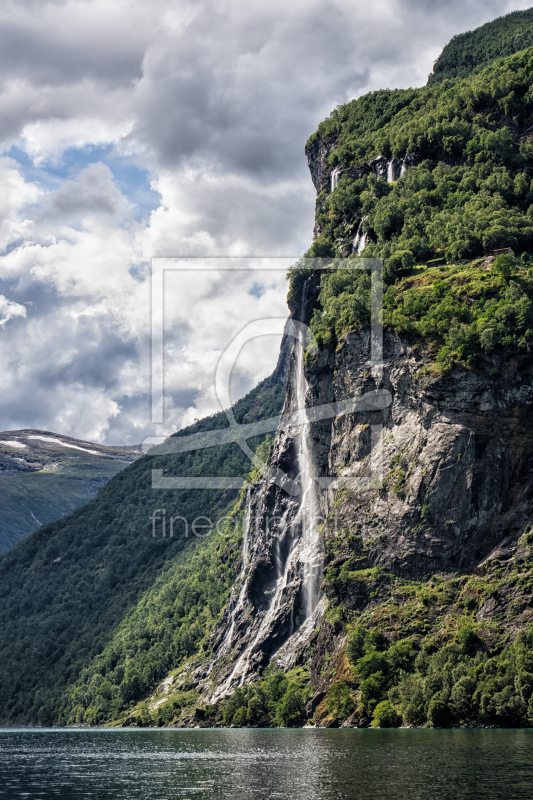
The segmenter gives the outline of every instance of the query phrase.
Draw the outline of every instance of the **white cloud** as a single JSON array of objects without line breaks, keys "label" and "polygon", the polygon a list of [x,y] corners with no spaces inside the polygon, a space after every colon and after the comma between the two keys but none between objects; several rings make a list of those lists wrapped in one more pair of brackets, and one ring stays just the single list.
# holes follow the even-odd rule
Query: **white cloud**
[{"label": "white cloud", "polygon": [[0,294],[0,327],[4,328],[7,322],[14,317],[26,317],[27,311],[25,306],[9,300],[4,296]]},{"label": "white cloud", "polygon": [[104,219],[118,222],[125,218],[133,209],[115,185],[111,171],[106,165],[100,162],[96,162],[84,169],[75,180],[66,180],[57,191],[50,193],[43,204],[41,219],[52,220],[63,223],[69,222],[73,220]]},{"label": "white cloud", "polygon": [[[107,442],[137,442],[154,431],[149,422],[150,285],[146,278],[150,257],[165,255],[299,255],[310,245],[315,198],[303,151],[306,138],[335,105],[372,89],[423,84],[434,60],[450,36],[529,3],[494,0],[452,0],[444,5],[425,0],[377,0],[373,3],[326,0],[200,2],[71,0],[48,2],[22,1],[0,6],[0,146],[6,153],[14,143],[26,154],[22,166],[12,158],[0,157],[0,281],[1,369],[3,384],[0,428],[37,427]],[[211,379],[218,352],[243,319],[243,312],[278,315],[283,307],[282,289],[270,289],[256,302],[246,280],[212,278],[211,291],[194,279],[181,287],[181,307],[197,309],[185,320],[178,306],[168,314],[168,335],[173,338],[168,358],[169,424],[177,425],[216,408]],[[146,169],[162,201],[148,217],[140,222],[129,195],[127,162]],[[260,378],[274,357],[266,340],[244,350],[234,384],[241,390]],[[113,147],[115,166],[99,153],[91,157],[91,148]]]}]

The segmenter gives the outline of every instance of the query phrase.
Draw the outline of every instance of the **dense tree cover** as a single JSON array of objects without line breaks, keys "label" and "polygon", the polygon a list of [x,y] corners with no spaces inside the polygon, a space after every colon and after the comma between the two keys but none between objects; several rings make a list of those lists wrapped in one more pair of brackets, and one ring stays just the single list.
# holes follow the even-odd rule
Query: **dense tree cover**
[{"label": "dense tree cover", "polygon": [[[447,367],[456,362],[475,367],[484,366],[487,356],[512,357],[519,365],[528,366],[533,356],[533,270],[510,256],[497,256],[493,262],[475,261],[471,264],[412,269],[412,276],[398,279],[397,283],[388,287],[384,294],[383,322],[386,326],[421,339],[438,343],[437,364]],[[340,338],[344,332],[369,324],[369,303],[370,281],[368,274],[353,270],[336,269],[323,275],[320,297],[321,308],[315,312],[311,327],[319,343],[327,343]]]},{"label": "dense tree cover", "polygon": [[[339,108],[318,128],[320,138],[337,144],[328,161],[346,170],[334,192],[320,195],[316,217],[320,232],[308,255],[332,258],[346,254],[361,218],[369,240],[364,254],[385,259],[384,324],[439,343],[438,360],[445,367],[455,359],[474,366],[481,356],[510,353],[527,361],[533,342],[533,282],[527,264],[506,258],[486,264],[479,258],[486,249],[510,245],[519,252],[533,251],[533,142],[532,47],[455,83],[434,80],[424,89],[375,92]],[[179,693],[153,713],[143,699],[164,676],[201,648],[223,605],[238,568],[240,529],[228,522],[222,536],[192,537],[187,523],[177,523],[172,538],[162,536],[162,523],[152,529],[151,514],[158,508],[189,523],[201,515],[215,521],[238,500],[236,491],[154,491],[151,487],[151,468],[164,469],[166,475],[243,475],[250,464],[237,446],[228,445],[176,455],[144,457],[113,479],[93,501],[61,521],[43,527],[0,559],[0,721],[63,723],[70,721],[103,722],[135,711],[139,724],[166,724],[180,709],[195,703],[195,693]],[[410,631],[393,636],[363,625],[352,628],[347,651],[353,671],[352,680],[337,680],[326,697],[327,712],[339,723],[353,714],[382,727],[400,724],[532,724],[533,668],[530,657],[533,634],[523,633],[513,645],[492,647],[471,623],[441,637],[418,630],[425,624],[418,613]],[[285,675],[272,668],[253,686],[239,689],[215,711],[223,724],[302,724],[309,695],[307,671],[297,670]],[[367,324],[370,279],[366,271],[336,270],[335,265],[322,277],[320,304],[311,324],[320,344],[333,340],[347,330]],[[238,423],[273,416],[282,408],[283,386],[266,382],[234,407]],[[394,184],[359,166],[376,155],[399,159],[411,155],[407,172]],[[228,426],[225,415],[215,415],[176,435],[180,436]],[[415,265],[438,256],[471,263],[425,269]],[[448,70],[463,70],[464,64],[450,56]],[[357,579],[341,570],[337,579]]]},{"label": "dense tree cover", "polygon": [[100,654],[84,667],[76,683],[68,688],[59,710],[59,718],[71,723],[80,722],[99,724],[123,717],[169,673],[197,651],[211,629],[225,603],[229,590],[234,582],[241,550],[241,517],[238,504],[232,519],[220,525],[221,534],[212,533],[203,540],[196,539],[174,559],[171,565],[159,576],[154,585],[128,613]]},{"label": "dense tree cover", "polygon": [[212,710],[216,721],[225,726],[234,725],[241,727],[262,725],[267,726],[290,727],[301,726],[306,720],[305,704],[309,698],[309,671],[302,667],[298,667],[286,673],[273,665],[266,669],[262,678],[251,685],[245,685],[239,688],[228,698],[221,703],[219,708]]},{"label": "dense tree cover", "polygon": [[304,706],[309,697],[308,683],[309,679],[309,672],[303,668],[296,668],[286,673],[271,665],[266,671],[263,678],[252,685],[239,688],[221,704],[221,721],[225,726],[232,724],[240,727],[258,725],[269,726],[292,727],[302,725],[305,720]]},{"label": "dense tree cover", "polygon": [[[390,281],[395,278],[395,265],[388,262],[397,253],[417,263],[442,255],[450,260],[479,257],[488,249],[510,246],[519,252],[533,249],[533,220],[531,212],[533,169],[533,145],[530,132],[521,135],[533,122],[533,102],[530,88],[533,81],[533,48],[496,62],[480,73],[453,84],[439,83],[417,90],[379,91],[337,108],[313,135],[334,143],[329,159],[331,165],[339,164],[344,172],[335,191],[320,193],[316,218],[320,233],[309,252],[311,256],[347,255],[361,217],[368,237],[364,255],[384,258]],[[413,161],[398,181],[387,183],[386,177],[376,177],[376,172],[356,170],[360,165],[376,155],[400,160],[408,153]]]},{"label": "dense tree cover", "polygon": [[516,11],[499,18],[476,29],[456,36],[448,43],[434,65],[433,73],[429,77],[430,82],[444,79],[462,77],[480,69],[495,60],[533,46],[533,8],[522,11]]},{"label": "dense tree cover", "polygon": [[126,724],[139,727],[172,725],[179,721],[180,715],[184,714],[185,718],[199,720],[198,715],[210,725],[244,727],[297,727],[303,725],[307,717],[305,706],[311,695],[309,685],[310,671],[304,667],[296,667],[286,673],[274,665],[269,665],[265,670],[261,679],[252,684],[239,687],[227,698],[215,705],[209,706],[198,705],[199,696],[197,691],[176,691],[162,704],[155,707],[144,701],[136,705],[133,713],[126,719]]},{"label": "dense tree cover", "polygon": [[523,631],[514,643],[496,653],[490,652],[472,624],[466,621],[459,629],[454,639],[440,646],[434,637],[404,639],[391,644],[376,629],[369,632],[357,627],[350,635],[347,647],[348,658],[353,667],[352,706],[361,717],[371,717],[373,726],[390,727],[431,724],[436,727],[450,727],[460,725],[490,725],[502,727],[530,726],[533,722],[533,630]]},{"label": "dense tree cover", "polygon": [[[122,717],[153,689],[158,682],[201,648],[225,604],[229,592],[236,578],[242,550],[243,501],[246,491],[244,487],[235,506],[226,510],[226,515],[217,521],[217,529],[204,537],[194,538],[186,548],[174,558],[170,566],[158,577],[153,586],[129,612],[101,653],[83,669],[76,683],[68,688],[59,712],[60,718],[72,723],[82,722],[100,724]],[[152,718],[147,706],[142,708],[142,724],[162,724],[186,703],[181,695],[173,697],[169,706]],[[268,434],[256,449],[257,455],[266,463],[273,439]],[[254,466],[245,477],[248,484],[254,484],[260,479],[261,471]],[[271,401],[263,398],[268,408]]]},{"label": "dense tree cover", "polygon": [[[65,722],[77,706],[96,709],[101,716],[139,696],[173,664],[196,649],[205,630],[202,626],[217,614],[232,576],[231,536],[220,550],[221,538],[215,533],[202,542],[192,534],[192,521],[202,515],[215,522],[237,498],[237,492],[208,490],[186,491],[151,489],[152,468],[164,469],[169,475],[245,475],[251,466],[248,458],[233,444],[180,454],[142,458],[113,478],[92,501],[57,522],[43,526],[0,558],[0,721]],[[285,388],[268,379],[234,406],[237,422],[251,421],[280,413]],[[166,509],[166,517],[181,516],[189,523],[177,521],[173,538],[163,538],[162,523],[153,527],[151,516],[155,509]],[[228,425],[226,417],[221,413],[181,431],[180,435]],[[126,668],[127,660],[131,660],[133,673]]]},{"label": "dense tree cover", "polygon": [[[341,568],[330,566],[324,578],[331,603],[325,619],[338,636],[343,629],[348,631],[345,653],[350,670],[342,669],[342,676],[333,680],[322,703],[322,721],[329,726],[340,725],[351,716],[351,725],[376,727],[421,726],[447,727],[470,726],[528,727],[533,725],[533,626],[523,630],[516,637],[502,626],[501,616],[482,623],[476,621],[477,612],[492,597],[512,594],[518,607],[523,608],[532,591],[531,552],[532,533],[527,531],[521,540],[528,554],[513,566],[501,566],[483,575],[434,575],[427,581],[402,580],[378,568],[359,570],[347,561]],[[345,609],[339,584],[357,580],[373,600],[361,612]],[[225,715],[213,709],[213,716],[224,724],[257,725],[255,717],[237,709],[246,705],[244,694],[235,693]],[[300,684],[300,724],[311,713],[305,704],[315,690]],[[273,707],[260,724],[285,724]],[[264,682],[246,688],[246,698],[264,695]],[[291,683],[289,674],[282,686],[286,692]]]}]

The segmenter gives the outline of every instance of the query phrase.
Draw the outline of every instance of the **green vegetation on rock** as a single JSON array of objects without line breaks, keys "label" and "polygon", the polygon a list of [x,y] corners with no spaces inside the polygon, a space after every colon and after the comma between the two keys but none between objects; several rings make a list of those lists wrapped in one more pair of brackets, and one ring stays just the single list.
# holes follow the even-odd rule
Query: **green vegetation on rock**
[{"label": "green vegetation on rock", "polygon": [[278,668],[271,667],[265,671],[264,678],[250,686],[244,686],[236,690],[231,697],[221,703],[222,722],[225,726],[232,724],[241,727],[259,725],[265,726],[290,727],[301,726],[305,720],[304,706],[309,697],[309,672],[301,667],[285,673]]},{"label": "green vegetation on rock", "polygon": [[[533,630],[523,631],[514,643],[503,649],[492,652],[478,635],[474,626],[465,621],[449,643],[440,642],[434,637],[404,639],[391,644],[383,639],[376,644],[375,638],[366,633],[364,655],[352,660],[354,683],[353,693],[357,716],[361,719],[371,718],[373,726],[388,727],[432,725],[436,727],[469,726],[527,727],[533,723]],[[360,637],[357,629],[350,635]]]},{"label": "green vegetation on rock", "polygon": [[[319,194],[317,210],[318,237],[308,253],[313,256],[348,255],[360,218],[369,239],[363,255],[384,258],[387,280],[392,281],[411,264],[442,256],[450,260],[480,257],[486,250],[509,246],[519,253],[533,249],[533,219],[531,215],[533,151],[531,127],[533,120],[531,89],[533,74],[533,48],[493,63],[480,73],[453,84],[437,83],[421,89],[377,92],[337,108],[309,140],[308,147],[318,140],[328,142],[330,166],[338,165],[344,170],[336,190]],[[395,182],[389,182],[364,164],[379,155],[385,159],[410,157],[406,172]]]},{"label": "green vegetation on rock", "polygon": [[[347,528],[325,542],[324,590],[329,606],[300,665],[285,673],[271,663],[252,685],[243,685],[215,706],[207,706],[194,672],[195,667],[214,684],[229,662],[212,665],[209,639],[239,574],[242,539],[242,501],[237,492],[152,490],[152,468],[171,476],[247,475],[253,485],[261,478],[236,445],[141,458],[110,481],[92,502],[57,523],[44,526],[0,559],[0,722],[54,724],[298,726],[313,717],[318,724],[384,727],[478,725],[529,726],[533,724],[533,633],[529,624],[533,577],[530,529],[516,528],[531,510],[520,493],[521,516],[500,518],[494,509],[482,533],[499,542],[512,528],[508,553],[477,563],[475,571],[405,576],[432,536],[433,498],[425,489],[409,497],[417,453],[408,464],[406,436],[379,485],[368,490],[388,502],[389,522],[399,509],[406,521],[397,538],[414,543],[396,574],[371,554],[378,539]],[[363,255],[384,259],[384,325],[430,354],[422,369],[446,370],[457,363],[471,370],[497,371],[506,362],[527,374],[533,350],[533,282],[528,255],[533,249],[533,47],[497,61],[495,56],[531,45],[532,13],[526,12],[452,41],[435,66],[435,76],[425,88],[372,93],[335,110],[307,143],[321,163],[323,187],[335,165],[343,171],[335,190],[321,189],[317,204],[317,237],[308,255],[330,259],[331,268],[323,272],[311,326],[319,346],[334,345],[342,357],[345,333],[368,325],[371,279],[367,271],[343,269],[337,259],[357,264],[351,244],[361,225],[367,237]],[[234,407],[238,424],[273,416],[282,409],[284,386],[267,380]],[[512,428],[518,473],[528,461],[531,435],[518,407],[496,431],[503,451]],[[191,523],[197,517],[226,518],[219,535],[191,536]],[[354,449],[341,460],[346,470],[365,461],[366,423],[354,436]],[[455,450],[449,463],[434,448],[435,486],[443,464],[454,490],[452,468],[467,461]],[[228,427],[221,413],[178,433],[177,437]],[[334,502],[350,526],[360,507],[341,489]],[[396,182],[387,182],[382,166],[394,158],[408,168]],[[179,517],[172,538],[162,535],[163,508],[167,518]],[[265,458],[272,443],[268,436],[251,442]],[[507,254],[486,260],[486,252],[511,246],[520,258]],[[297,266],[292,273],[292,299],[306,273]],[[464,532],[450,529],[446,545]],[[334,446],[344,446],[342,429]]]},{"label": "green vegetation on rock", "polygon": [[[400,278],[384,292],[383,322],[385,326],[424,342],[437,344],[436,361],[443,369],[456,362],[475,367],[484,365],[487,356],[511,357],[521,366],[530,366],[533,353],[533,274],[510,256],[498,256],[493,262],[482,259],[471,263],[428,268],[422,267],[412,268],[410,277]],[[333,261],[331,272],[325,272],[321,278],[320,308],[315,311],[311,327],[319,344],[326,344],[340,340],[349,331],[369,324],[370,279],[368,274],[346,269],[336,269]]]},{"label": "green vegetation on rock", "polygon": [[[376,92],[337,108],[309,140],[308,149],[320,140],[327,144],[329,169],[337,164],[344,170],[335,191],[322,190],[317,201],[318,236],[307,255],[332,259],[331,270],[322,275],[319,303],[311,324],[319,345],[340,339],[345,332],[369,324],[370,275],[365,270],[345,268],[357,264],[358,254],[351,253],[351,242],[361,222],[367,237],[363,257],[378,257],[384,261],[384,325],[437,345],[437,363],[446,368],[456,361],[476,367],[493,355],[516,358],[522,366],[529,364],[533,343],[533,276],[527,271],[533,243],[533,106],[530,90],[533,79],[533,47],[492,63],[482,71],[455,82],[433,82],[423,89]],[[377,176],[371,158],[401,159],[408,154],[407,169],[395,183]],[[488,251],[510,246],[522,259],[502,254],[492,263],[483,257]],[[435,258],[448,261],[448,265],[424,265]]]}]

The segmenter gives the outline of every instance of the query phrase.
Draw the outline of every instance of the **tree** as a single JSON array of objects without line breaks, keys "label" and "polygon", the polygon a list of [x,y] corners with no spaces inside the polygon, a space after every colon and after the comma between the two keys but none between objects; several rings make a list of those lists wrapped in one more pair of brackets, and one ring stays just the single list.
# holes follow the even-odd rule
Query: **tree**
[{"label": "tree", "polygon": [[275,720],[276,724],[283,727],[289,727],[298,725],[303,721],[304,709],[304,696],[297,684],[291,683],[279,703],[276,711]]},{"label": "tree", "polygon": [[509,254],[502,254],[496,257],[492,265],[492,270],[500,274],[503,279],[508,282],[514,274],[516,270],[516,259]]},{"label": "tree", "polygon": [[238,708],[233,717],[232,723],[236,725],[241,727],[246,726],[248,720],[247,717],[247,710],[244,706],[240,706],[242,707]]},{"label": "tree", "polygon": [[372,727],[389,728],[399,727],[401,724],[401,718],[388,700],[379,702],[375,709],[371,725]]},{"label": "tree", "polygon": [[354,666],[358,659],[362,657],[364,653],[365,635],[364,629],[360,627],[356,627],[349,635],[346,648],[346,655],[350,664]]},{"label": "tree", "polygon": [[449,727],[453,724],[454,720],[452,712],[447,703],[442,700],[440,696],[436,695],[432,699],[429,705],[428,712],[428,720],[434,727],[443,728]]},{"label": "tree", "polygon": [[345,720],[355,709],[355,704],[350,692],[349,686],[345,681],[341,681],[334,684],[329,690],[327,698],[327,709],[330,714],[334,714],[338,720]]}]

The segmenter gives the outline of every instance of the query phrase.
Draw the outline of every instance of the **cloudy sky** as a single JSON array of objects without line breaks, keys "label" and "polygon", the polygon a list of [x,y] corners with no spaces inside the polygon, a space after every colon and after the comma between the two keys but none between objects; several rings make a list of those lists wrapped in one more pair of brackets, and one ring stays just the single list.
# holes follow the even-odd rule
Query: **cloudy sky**
[{"label": "cloudy sky", "polygon": [[[151,257],[283,256],[291,259],[309,248],[313,222],[314,194],[304,155],[305,140],[336,105],[373,89],[422,85],[442,47],[451,37],[509,11],[529,7],[529,2],[498,0],[352,0],[162,1],[130,0],[8,0],[0,5],[0,283],[0,431],[34,427],[106,443],[133,443],[181,426],[217,407],[211,389],[216,358],[248,318],[284,315],[282,272],[224,276],[208,271],[168,273],[165,289],[166,403],[164,424],[153,425],[150,414]],[[269,371],[276,352],[271,342],[243,354],[237,393]]]}]

